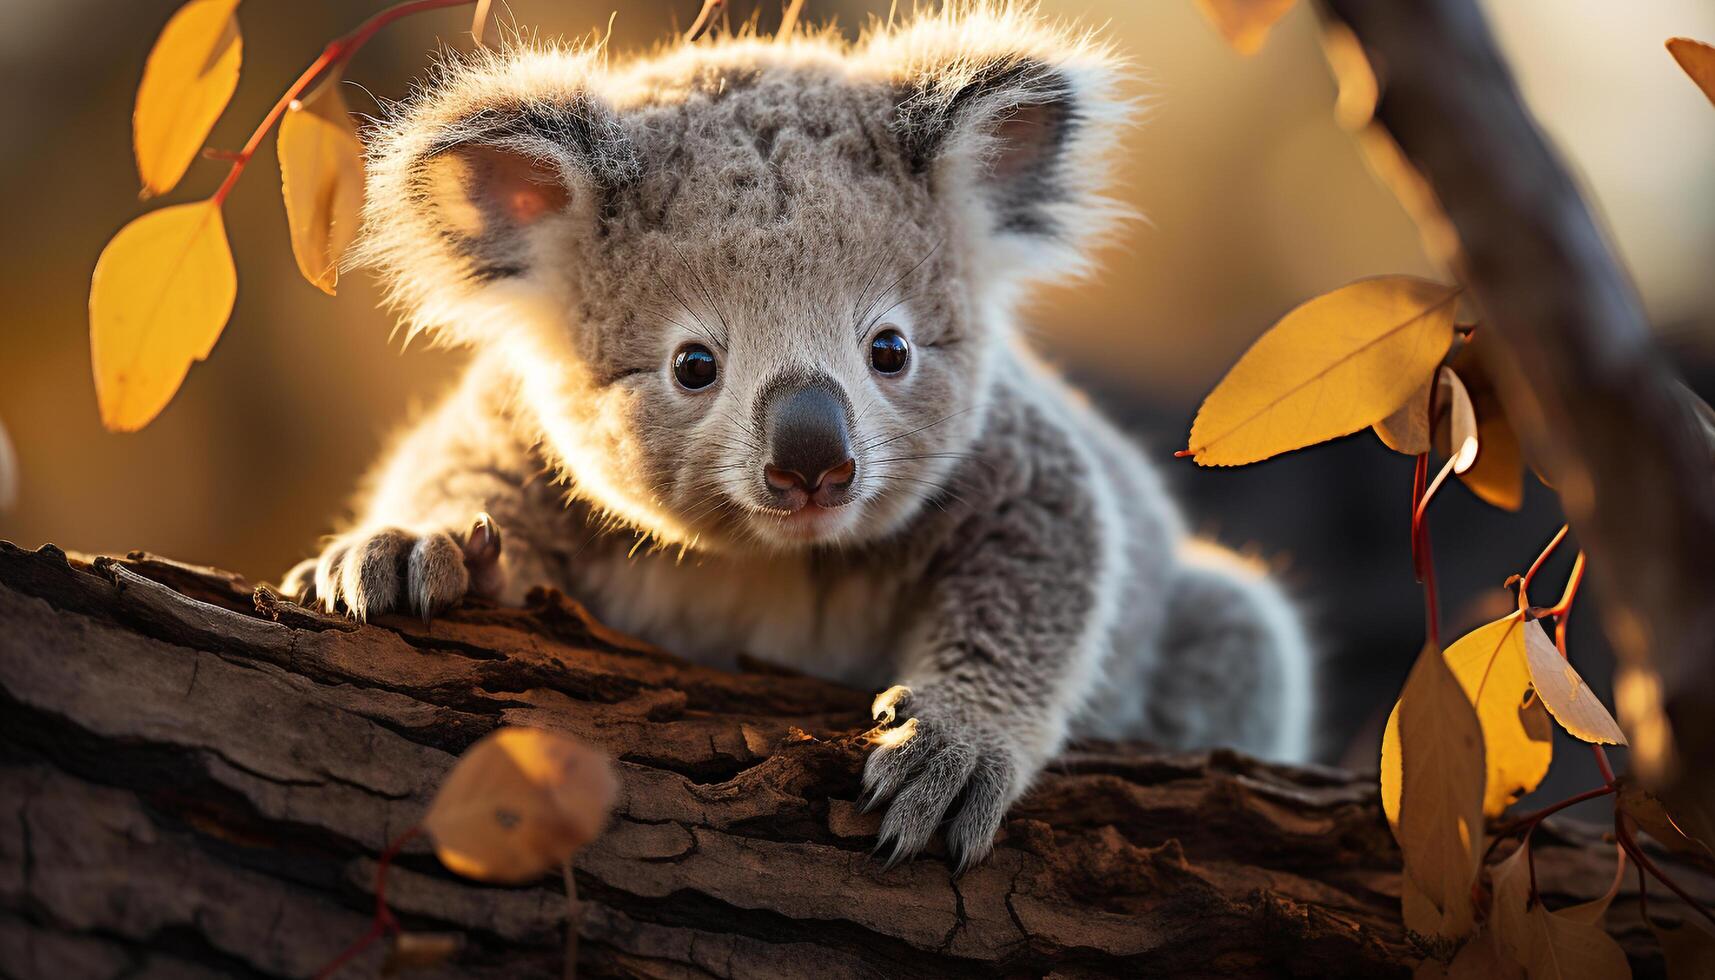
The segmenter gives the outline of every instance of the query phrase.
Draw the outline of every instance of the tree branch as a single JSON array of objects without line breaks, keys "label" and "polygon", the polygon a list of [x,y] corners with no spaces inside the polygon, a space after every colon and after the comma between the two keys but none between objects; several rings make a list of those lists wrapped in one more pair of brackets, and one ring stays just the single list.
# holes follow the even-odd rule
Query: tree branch
[{"label": "tree branch", "polygon": [[[466,605],[429,625],[393,616],[364,627],[301,608],[230,575],[138,555],[92,562],[0,544],[0,964],[28,975],[108,975],[130,969],[305,977],[366,930],[373,907],[375,857],[417,820],[458,752],[501,723],[554,728],[602,746],[620,760],[623,788],[613,825],[575,860],[575,885],[587,910],[578,955],[585,975],[793,976],[1158,975],[1193,973],[1402,976],[1414,952],[1400,925],[1398,853],[1380,815],[1373,775],[1265,765],[1231,753],[1168,754],[1137,746],[1087,746],[1062,756],[1012,813],[993,857],[956,880],[938,852],[885,873],[869,856],[878,820],[856,814],[868,694],[777,671],[723,672],[688,664],[603,629],[566,597],[540,592],[522,610]],[[407,931],[464,934],[457,970],[475,976],[560,976],[565,898],[558,877],[520,888],[483,887],[448,873],[419,838],[407,844],[388,876],[388,903]],[[1557,904],[1599,896],[1612,878],[1612,851],[1594,832],[1550,823],[1537,836],[1542,890]],[[1617,905],[1609,920],[1640,964],[1660,963],[1653,939]],[[1715,899],[1715,881],[1661,855],[1697,897]],[[373,972],[382,951],[368,949],[351,970]],[[1661,895],[1651,910],[1667,918],[1685,909]]]},{"label": "tree branch", "polygon": [[1375,115],[1430,184],[1461,244],[1456,270],[1511,355],[1496,371],[1505,408],[1556,487],[1600,587],[1606,630],[1621,660],[1622,710],[1633,738],[1633,767],[1647,780],[1715,812],[1715,786],[1706,769],[1715,745],[1715,608],[1715,477],[1709,437],[1686,390],[1659,354],[1635,293],[1568,173],[1534,124],[1473,0],[1416,0],[1412,3],[1324,0],[1325,7],[1350,27],[1367,52],[1382,89]]}]

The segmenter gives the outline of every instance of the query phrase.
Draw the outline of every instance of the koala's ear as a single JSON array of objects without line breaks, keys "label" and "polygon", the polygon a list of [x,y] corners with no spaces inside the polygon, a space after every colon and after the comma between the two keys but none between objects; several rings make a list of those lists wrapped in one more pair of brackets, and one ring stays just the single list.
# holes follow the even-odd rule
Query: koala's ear
[{"label": "koala's ear", "polygon": [[1082,269],[1090,245],[1126,212],[1103,197],[1112,151],[1126,122],[1130,104],[1119,94],[1123,63],[1104,44],[1050,26],[1023,9],[947,5],[955,10],[930,16],[872,40],[867,53],[897,88],[889,124],[909,166],[954,206],[975,206],[980,224],[972,233],[1010,241],[1011,248],[988,249],[988,259],[1024,267],[1027,278],[1046,278]]},{"label": "koala's ear", "polygon": [[473,143],[449,148],[426,159],[419,175],[424,198],[448,232],[472,243],[511,236],[568,207],[573,192],[556,161],[519,148]]},{"label": "koala's ear", "polygon": [[377,212],[389,221],[377,229],[392,233],[378,244],[398,252],[439,253],[457,267],[456,278],[484,281],[527,274],[532,260],[531,230],[585,203],[606,200],[640,168],[614,114],[585,97],[561,103],[490,107],[442,126],[434,138],[417,141],[396,140],[399,149],[381,154],[382,175],[371,187],[403,187],[407,213],[384,209]]}]

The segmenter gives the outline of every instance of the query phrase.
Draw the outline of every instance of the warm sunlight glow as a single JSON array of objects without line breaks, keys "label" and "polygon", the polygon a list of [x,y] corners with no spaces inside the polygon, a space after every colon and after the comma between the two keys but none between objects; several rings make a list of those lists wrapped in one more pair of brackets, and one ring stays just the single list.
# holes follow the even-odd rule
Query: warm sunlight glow
[{"label": "warm sunlight glow", "polygon": [[1463,474],[1473,465],[1478,454],[1479,444],[1477,438],[1468,436],[1461,445],[1454,461],[1454,473]]},{"label": "warm sunlight glow", "polygon": [[907,742],[915,735],[917,726],[917,718],[912,718],[896,728],[885,729],[872,736],[872,740],[880,749],[895,749]]},{"label": "warm sunlight glow", "polygon": [[903,685],[895,685],[880,693],[876,696],[872,704],[872,717],[881,725],[891,725],[895,719],[895,709],[900,702],[910,696],[911,692],[909,688]]}]

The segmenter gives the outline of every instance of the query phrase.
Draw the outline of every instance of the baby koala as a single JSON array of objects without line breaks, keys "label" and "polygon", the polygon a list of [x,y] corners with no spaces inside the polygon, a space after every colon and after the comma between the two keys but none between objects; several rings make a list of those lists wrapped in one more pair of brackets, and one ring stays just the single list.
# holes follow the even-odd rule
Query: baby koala
[{"label": "baby koala", "polygon": [[729,664],[740,651],[876,691],[876,720],[897,726],[877,739],[864,774],[870,804],[889,803],[879,836],[894,860],[920,851],[939,826],[959,867],[984,857],[1008,808],[1069,737],[1140,738],[1175,746],[1222,744],[1289,761],[1309,752],[1311,667],[1300,624],[1275,584],[1228,551],[1190,539],[1158,476],[1135,447],[1031,355],[1019,336],[1014,309],[1032,286],[1086,271],[1092,246],[1122,214],[1102,196],[1108,160],[1127,115],[1117,56],[1087,35],[1044,23],[1028,8],[960,5],[848,41],[835,34],[707,39],[624,62],[600,50],[518,45],[452,63],[371,132],[366,229],[360,259],[383,276],[409,327],[473,352],[463,385],[407,431],[375,473],[357,524],[289,575],[288,589],[359,618],[393,610],[428,616],[473,590],[512,603],[540,584],[577,596],[604,622],[695,660]]}]

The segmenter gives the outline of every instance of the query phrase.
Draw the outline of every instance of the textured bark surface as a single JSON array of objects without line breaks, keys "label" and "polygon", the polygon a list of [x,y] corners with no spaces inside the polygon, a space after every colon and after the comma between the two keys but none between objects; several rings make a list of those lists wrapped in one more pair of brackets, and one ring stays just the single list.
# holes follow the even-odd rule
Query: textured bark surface
[{"label": "textured bark surface", "polygon": [[[1170,755],[1138,746],[1091,746],[1066,754],[1012,814],[993,857],[958,879],[934,853],[886,872],[868,858],[877,820],[855,812],[868,694],[762,668],[735,675],[690,665],[601,629],[567,598],[538,594],[525,609],[462,607],[430,625],[392,617],[364,627],[302,609],[232,576],[143,556],[82,562],[50,547],[31,553],[0,542],[0,969],[8,976],[310,975],[368,927],[379,851],[418,820],[440,778],[469,743],[502,723],[558,729],[604,747],[619,759],[624,787],[611,828],[575,861],[577,887],[586,904],[579,963],[585,976],[759,977],[1404,975],[1413,955],[1398,918],[1398,855],[1380,814],[1372,775],[1266,765],[1227,752]],[[465,946],[441,975],[558,976],[562,969],[565,899],[559,879],[507,889],[457,879],[416,839],[388,876],[388,900],[407,930],[461,934]],[[1549,824],[1537,833],[1539,881],[1551,906],[1597,896],[1611,881],[1613,849],[1579,824]],[[1660,974],[1659,954],[1630,901],[1619,900],[1608,918],[1643,977]],[[1715,900],[1715,878],[1674,865],[1697,896]],[[1658,891],[1650,909],[1665,920],[1686,912]],[[382,953],[372,949],[348,973],[373,975]]]}]

